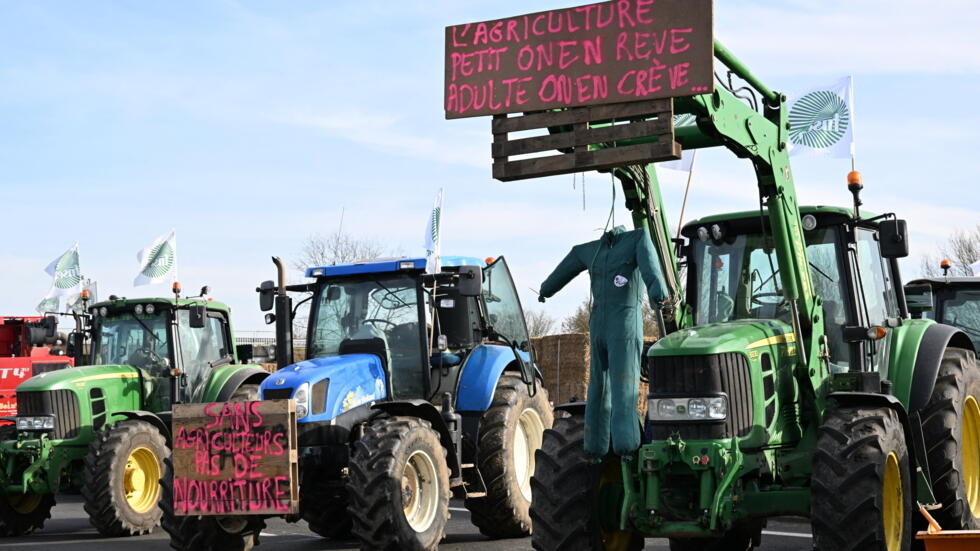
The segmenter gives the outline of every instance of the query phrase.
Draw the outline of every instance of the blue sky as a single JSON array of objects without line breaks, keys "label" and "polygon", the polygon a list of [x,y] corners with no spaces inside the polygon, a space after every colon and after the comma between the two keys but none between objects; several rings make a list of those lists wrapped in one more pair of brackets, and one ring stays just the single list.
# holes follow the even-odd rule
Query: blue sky
[{"label": "blue sky", "polygon": [[[82,272],[99,282],[101,295],[166,294],[167,285],[133,288],[137,251],[174,226],[178,232],[178,258],[185,289],[210,284],[214,296],[233,305],[238,329],[264,329],[253,287],[274,275],[269,256],[296,257],[307,234],[334,232],[343,209],[345,229],[409,254],[421,254],[424,223],[437,188],[445,188],[444,253],[508,257],[528,308],[539,308],[531,292],[573,244],[596,238],[612,202],[608,177],[590,173],[575,189],[571,175],[505,184],[491,179],[488,118],[445,121],[442,110],[443,27],[572,5],[577,2],[495,0],[458,2],[277,2],[7,1],[0,4],[0,215],[7,229],[0,250],[0,313],[29,314],[51,284],[43,267],[77,240],[80,244]],[[979,111],[971,105],[980,94],[980,7],[970,0],[933,1],[927,8],[913,1],[723,1],[716,2],[715,34],[774,89],[791,92],[854,75],[858,169],[864,173],[868,209],[895,212],[910,221],[913,256],[904,266],[906,277],[919,273],[919,259],[957,228],[971,228],[980,221]],[[750,166],[719,151],[699,155],[687,217],[755,207],[757,201]],[[847,204],[847,160],[794,159],[799,196],[804,203]],[[587,295],[584,276],[543,307],[556,318],[566,315]],[[667,175],[664,192],[671,219],[678,216],[684,179]],[[619,205],[616,221],[628,222],[628,213]]]}]

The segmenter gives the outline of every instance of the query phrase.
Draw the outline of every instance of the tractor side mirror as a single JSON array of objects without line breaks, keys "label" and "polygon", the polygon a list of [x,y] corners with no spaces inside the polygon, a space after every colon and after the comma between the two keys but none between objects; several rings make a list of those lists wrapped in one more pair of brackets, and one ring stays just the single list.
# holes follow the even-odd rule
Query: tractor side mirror
[{"label": "tractor side mirror", "polygon": [[268,280],[262,282],[256,290],[259,294],[260,310],[264,312],[272,310],[274,306],[274,297],[276,289],[274,281]]},{"label": "tractor side mirror", "polygon": [[190,307],[189,318],[189,326],[192,328],[204,328],[206,320],[207,314],[206,306],[202,305],[195,305]]},{"label": "tractor side mirror", "polygon": [[254,355],[254,344],[240,344],[236,346],[236,354],[240,363],[249,363],[253,359]]},{"label": "tractor side mirror", "polygon": [[887,258],[903,258],[909,256],[907,225],[905,220],[885,220],[880,223],[879,228],[879,238],[882,257]]},{"label": "tractor side mirror", "polygon": [[461,266],[459,269],[459,278],[457,286],[460,295],[466,297],[474,297],[478,296],[482,293],[483,281],[483,274],[482,269],[478,266]]},{"label": "tractor side mirror", "polygon": [[82,352],[82,345],[84,341],[84,333],[75,331],[69,334],[67,338],[66,349],[66,355],[77,359]]},{"label": "tractor side mirror", "polygon": [[913,318],[920,318],[926,312],[932,311],[934,307],[932,287],[926,284],[912,284],[905,287],[905,292],[906,300],[909,311]]}]

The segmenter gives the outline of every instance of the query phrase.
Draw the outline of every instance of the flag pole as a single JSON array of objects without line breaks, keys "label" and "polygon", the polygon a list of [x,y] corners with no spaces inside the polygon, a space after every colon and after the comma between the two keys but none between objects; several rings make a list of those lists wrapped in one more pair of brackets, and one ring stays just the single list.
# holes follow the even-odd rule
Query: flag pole
[{"label": "flag pole", "polygon": [[677,228],[677,238],[680,239],[681,235],[681,230],[690,188],[692,180],[695,161],[696,161],[696,155],[697,149],[691,151],[691,165],[688,174],[684,196],[681,207],[679,221]]}]

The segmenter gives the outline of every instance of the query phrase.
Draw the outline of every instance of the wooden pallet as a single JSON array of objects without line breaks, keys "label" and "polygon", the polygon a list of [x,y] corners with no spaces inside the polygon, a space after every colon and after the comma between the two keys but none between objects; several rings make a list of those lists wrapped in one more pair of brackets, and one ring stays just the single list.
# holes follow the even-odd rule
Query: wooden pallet
[{"label": "wooden pallet", "polygon": [[[680,159],[681,147],[674,139],[673,112],[673,99],[579,107],[560,111],[541,112],[517,116],[495,115],[492,122],[493,143],[492,150],[494,179],[508,181],[586,171],[609,169],[621,166]],[[524,138],[509,139],[509,133],[536,130],[548,133]],[[616,143],[639,138],[656,140],[648,143],[621,145]],[[510,157],[552,151],[551,155],[512,160]]]}]

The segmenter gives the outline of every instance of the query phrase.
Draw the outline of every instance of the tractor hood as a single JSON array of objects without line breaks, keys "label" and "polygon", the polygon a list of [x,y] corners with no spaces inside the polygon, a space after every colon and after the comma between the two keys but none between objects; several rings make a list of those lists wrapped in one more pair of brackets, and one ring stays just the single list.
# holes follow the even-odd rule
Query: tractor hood
[{"label": "tractor hood", "polygon": [[39,374],[25,381],[17,387],[17,392],[34,391],[42,391],[64,389],[73,389],[88,386],[92,382],[100,382],[104,384],[111,381],[112,385],[121,380],[131,380],[135,385],[139,385],[140,375],[139,370],[131,366],[121,365],[105,365],[103,366],[90,366],[76,367]]},{"label": "tractor hood", "polygon": [[795,336],[788,324],[778,320],[742,320],[720,323],[680,330],[670,334],[655,343],[647,354],[654,357],[663,356],[698,355],[717,354],[729,352],[742,352],[766,346],[776,346],[789,344],[795,350]]},{"label": "tractor hood", "polygon": [[293,398],[297,389],[305,383],[309,383],[307,403],[298,405],[306,405],[309,413],[304,417],[298,418],[298,422],[328,421],[355,407],[387,397],[387,379],[379,358],[372,354],[347,354],[335,356],[318,357],[285,367],[267,377],[260,386],[262,399],[278,399]]}]

